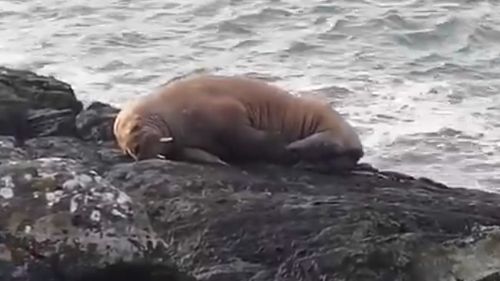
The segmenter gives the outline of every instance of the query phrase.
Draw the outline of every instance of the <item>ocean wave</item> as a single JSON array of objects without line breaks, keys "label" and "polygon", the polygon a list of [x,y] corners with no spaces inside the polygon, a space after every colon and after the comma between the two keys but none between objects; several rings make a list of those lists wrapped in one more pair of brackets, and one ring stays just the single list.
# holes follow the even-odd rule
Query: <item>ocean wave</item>
[{"label": "ocean wave", "polygon": [[446,20],[431,27],[414,31],[408,31],[393,35],[397,42],[402,45],[413,49],[424,50],[449,48],[456,49],[456,46],[462,44],[461,41],[465,41],[464,34],[467,34],[469,26],[466,21],[455,17],[451,17]]}]

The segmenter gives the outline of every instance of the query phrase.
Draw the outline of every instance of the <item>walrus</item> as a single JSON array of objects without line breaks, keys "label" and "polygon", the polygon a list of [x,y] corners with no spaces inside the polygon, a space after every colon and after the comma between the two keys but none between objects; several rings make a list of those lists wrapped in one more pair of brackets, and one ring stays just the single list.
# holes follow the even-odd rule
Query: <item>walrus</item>
[{"label": "walrus", "polygon": [[296,96],[284,89],[258,79],[241,76],[229,76],[210,74],[197,74],[168,82],[153,93],[141,97],[125,104],[116,117],[113,130],[118,145],[123,152],[137,161],[157,157],[174,160],[191,162],[229,164],[256,162],[265,162],[286,165],[294,165],[298,163],[321,163],[335,169],[349,169],[355,166],[364,153],[359,137],[352,126],[336,111],[328,104],[315,99]]}]

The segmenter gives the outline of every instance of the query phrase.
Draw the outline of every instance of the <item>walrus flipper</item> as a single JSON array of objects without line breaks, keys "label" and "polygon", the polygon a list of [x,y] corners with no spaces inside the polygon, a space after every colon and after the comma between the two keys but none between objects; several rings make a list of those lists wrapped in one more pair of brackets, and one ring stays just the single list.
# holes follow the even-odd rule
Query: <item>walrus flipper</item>
[{"label": "walrus flipper", "polygon": [[331,170],[344,170],[353,168],[363,155],[362,149],[355,147],[347,150],[340,142],[339,143],[331,133],[327,132],[321,132],[288,144],[287,149],[291,152],[297,154],[297,157],[303,162],[314,165]]},{"label": "walrus flipper", "polygon": [[221,165],[230,166],[225,162],[223,161],[218,157],[204,150],[196,148],[184,148],[179,156],[180,160],[191,162],[209,164],[217,164]]},{"label": "walrus flipper", "polygon": [[320,132],[299,140],[293,142],[287,145],[287,150],[298,154],[301,159],[306,160],[325,160],[338,154],[341,150],[341,145],[332,137],[331,133],[327,132]]}]

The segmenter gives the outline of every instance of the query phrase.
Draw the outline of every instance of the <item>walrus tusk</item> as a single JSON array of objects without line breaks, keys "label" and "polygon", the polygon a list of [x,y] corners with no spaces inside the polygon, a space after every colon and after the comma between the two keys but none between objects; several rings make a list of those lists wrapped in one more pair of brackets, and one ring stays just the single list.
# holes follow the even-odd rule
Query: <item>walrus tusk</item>
[{"label": "walrus tusk", "polygon": [[159,154],[156,156],[160,159],[166,160],[165,159],[167,158],[163,155]]},{"label": "walrus tusk", "polygon": [[128,147],[126,150],[126,153],[136,161],[138,161],[138,157],[134,154],[132,152]]},{"label": "walrus tusk", "polygon": [[171,137],[161,137],[159,141],[163,143],[165,143],[172,142],[173,140],[173,138]]}]

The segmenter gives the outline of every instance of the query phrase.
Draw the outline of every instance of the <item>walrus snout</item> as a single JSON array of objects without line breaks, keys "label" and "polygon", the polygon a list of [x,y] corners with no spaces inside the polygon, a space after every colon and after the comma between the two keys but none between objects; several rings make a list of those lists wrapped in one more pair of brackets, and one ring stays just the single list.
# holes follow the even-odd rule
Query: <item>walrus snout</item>
[{"label": "walrus snout", "polygon": [[130,156],[137,161],[155,158],[166,159],[170,152],[172,147],[173,137],[163,137],[157,132],[152,130],[148,130],[144,129],[141,133],[137,135],[136,143],[129,152]]}]

